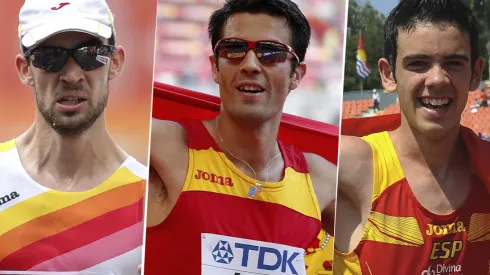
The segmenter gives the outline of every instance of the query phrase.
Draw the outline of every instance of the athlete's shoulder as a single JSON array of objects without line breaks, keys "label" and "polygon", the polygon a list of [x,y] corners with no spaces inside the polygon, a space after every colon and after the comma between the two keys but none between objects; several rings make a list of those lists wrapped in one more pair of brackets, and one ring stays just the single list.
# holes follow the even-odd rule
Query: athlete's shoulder
[{"label": "athlete's shoulder", "polygon": [[185,140],[188,135],[196,134],[201,134],[206,129],[204,125],[204,121],[196,119],[187,119],[174,121],[166,120],[161,120],[153,118],[152,121],[152,139],[157,140],[163,138],[167,138]]},{"label": "athlete's shoulder", "polygon": [[181,137],[186,134],[185,133],[185,129],[182,122],[171,121],[167,120],[161,120],[153,118],[152,121],[152,127],[151,125],[152,134],[151,132],[152,138],[152,142],[154,138],[156,140],[164,138],[174,138]]},{"label": "athlete's shoulder", "polygon": [[144,180],[148,180],[148,167],[141,163],[133,157],[132,156],[128,156],[126,160],[123,164],[122,166],[126,168],[132,173],[136,176]]},{"label": "athlete's shoulder", "polygon": [[332,173],[336,173],[336,165],[327,160],[323,157],[317,154],[313,153],[303,153],[304,156],[309,169],[310,173],[320,172],[323,174]]},{"label": "athlete's shoulder", "polygon": [[153,119],[152,122],[151,145],[150,150],[150,165],[164,181],[171,182],[170,178],[169,180],[164,176],[174,173],[174,172],[184,168],[188,162],[188,154],[189,146],[187,140],[187,135],[186,130],[181,123],[173,121]]},{"label": "athlete's shoulder", "polygon": [[325,209],[325,208],[330,202],[335,200],[336,187],[337,177],[337,166],[324,158],[323,157],[313,153],[303,153],[306,160],[310,176],[321,210]]},{"label": "athlete's shoulder", "polygon": [[186,130],[182,124],[178,122],[165,120],[159,120],[154,118],[152,119],[151,134],[151,152],[159,155],[164,152],[162,151],[175,150],[175,149],[179,150],[187,145],[187,135]]},{"label": "athlete's shoulder", "polygon": [[370,144],[368,140],[376,136],[380,133],[375,133],[377,134],[372,134],[368,136],[363,137],[351,136],[342,135],[340,139],[339,152],[339,161],[344,162],[348,162],[352,161],[361,160],[359,161],[370,159],[372,158],[372,149]]},{"label": "athlete's shoulder", "polygon": [[352,194],[352,192],[360,192],[369,186],[369,181],[372,177],[373,169],[373,150],[370,144],[363,138],[352,136],[341,136],[339,150],[338,189],[346,194],[349,193],[353,197],[357,197],[359,194]]}]

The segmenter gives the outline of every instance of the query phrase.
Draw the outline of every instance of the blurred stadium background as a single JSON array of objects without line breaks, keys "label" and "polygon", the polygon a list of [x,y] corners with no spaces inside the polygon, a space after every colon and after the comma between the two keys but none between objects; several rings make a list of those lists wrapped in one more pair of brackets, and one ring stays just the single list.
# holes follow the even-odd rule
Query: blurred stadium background
[{"label": "blurred stadium background", "polygon": [[[342,69],[344,50],[345,0],[295,0],[308,19],[312,28],[312,38],[306,57],[308,68],[307,74],[297,90],[291,93],[285,105],[285,112],[291,114],[336,125],[339,125],[342,82]],[[212,54],[211,44],[207,34],[207,23],[212,12],[223,5],[224,0],[158,0],[158,17],[157,36],[155,60],[155,81],[209,94],[218,96],[218,86],[212,81],[211,68],[207,57]]]}]

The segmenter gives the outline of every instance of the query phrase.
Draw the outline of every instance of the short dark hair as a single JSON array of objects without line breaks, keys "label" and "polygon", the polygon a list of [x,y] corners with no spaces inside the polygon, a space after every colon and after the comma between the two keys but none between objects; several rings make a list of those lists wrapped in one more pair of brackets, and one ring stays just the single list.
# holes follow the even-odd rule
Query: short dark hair
[{"label": "short dark hair", "polygon": [[385,22],[384,35],[384,57],[387,58],[392,68],[393,73],[395,75],[398,40],[398,35],[400,31],[405,32],[410,32],[415,28],[417,23],[447,23],[455,26],[461,30],[468,33],[470,37],[471,53],[471,65],[473,66],[479,56],[479,29],[478,20],[468,6],[462,0],[401,0],[397,6],[391,11]]},{"label": "short dark hair", "polygon": [[310,26],[306,18],[297,5],[297,4],[289,0],[227,0],[221,9],[215,11],[210,18],[208,28],[208,32],[213,49],[219,40],[221,39],[223,27],[227,21],[233,14],[245,12],[254,14],[263,13],[273,16],[282,17],[286,18],[289,27],[291,31],[291,46],[298,55],[300,62],[304,61],[305,55],[310,42],[311,32]]}]

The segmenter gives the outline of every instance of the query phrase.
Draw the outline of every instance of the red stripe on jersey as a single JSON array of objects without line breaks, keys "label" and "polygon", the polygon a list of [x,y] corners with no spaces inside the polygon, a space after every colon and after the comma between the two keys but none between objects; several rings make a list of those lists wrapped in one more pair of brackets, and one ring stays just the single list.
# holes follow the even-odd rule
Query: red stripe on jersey
[{"label": "red stripe on jersey", "polygon": [[321,222],[317,220],[283,206],[271,203],[207,192],[193,191],[188,191],[182,193],[171,213],[161,225],[147,229],[146,243],[145,270],[145,275],[170,274],[201,274],[201,233],[208,233],[282,244],[306,249],[316,238],[321,228]]}]

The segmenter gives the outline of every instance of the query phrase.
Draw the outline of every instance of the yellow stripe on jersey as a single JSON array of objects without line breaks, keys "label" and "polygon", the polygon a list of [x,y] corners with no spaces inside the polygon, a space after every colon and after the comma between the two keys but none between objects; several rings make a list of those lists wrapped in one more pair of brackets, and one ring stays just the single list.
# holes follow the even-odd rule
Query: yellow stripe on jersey
[{"label": "yellow stripe on jersey", "polygon": [[362,240],[375,241],[385,243],[409,246],[421,246],[424,242],[424,240],[417,221],[414,217],[402,217],[390,216],[376,212],[371,212],[362,237]]},{"label": "yellow stripe on jersey", "polygon": [[346,253],[342,253],[336,250],[335,250],[334,254],[333,265],[333,275],[355,275],[362,274],[359,259],[355,252]]},{"label": "yellow stripe on jersey", "polygon": [[[395,217],[376,212],[371,212],[363,232],[361,241],[374,241],[392,244],[411,246],[421,246],[424,242],[423,237],[415,217]],[[371,146],[373,153],[373,186],[372,203],[376,200],[387,188],[405,178],[404,173],[388,132],[381,132],[362,137]],[[335,249],[333,274],[344,275],[353,275],[362,274],[358,255],[353,251],[349,253],[342,253]],[[365,263],[367,270],[369,270],[369,266]]]},{"label": "yellow stripe on jersey", "polygon": [[15,139],[12,139],[12,140],[2,143],[0,143],[0,152],[2,152],[7,151],[12,149],[16,147]]},{"label": "yellow stripe on jersey", "polygon": [[[234,196],[247,199],[252,199],[248,195],[249,188],[255,185],[254,180],[243,173],[221,152],[217,152],[210,148],[206,150],[201,150],[189,149],[189,163],[190,165],[183,191],[204,191]],[[284,181],[272,183],[269,182],[262,185],[262,191],[255,196],[253,200],[268,202],[284,206],[310,217],[317,219],[321,217],[319,206],[315,196],[310,177],[308,173],[299,173],[290,167],[285,168]],[[311,198],[311,201],[304,200],[299,198]]]},{"label": "yellow stripe on jersey", "polygon": [[467,239],[471,242],[475,242],[486,241],[490,240],[490,214],[486,213],[475,213],[471,216]]},{"label": "yellow stripe on jersey", "polygon": [[372,201],[375,201],[388,187],[404,178],[405,177],[404,173],[389,135],[388,132],[382,132],[363,137],[362,139],[369,143],[373,152],[373,165],[374,169]]},{"label": "yellow stripe on jersey", "polygon": [[[115,188],[136,182],[141,181],[142,179],[133,174],[128,168],[124,167],[117,170],[108,180],[96,187],[87,191],[79,192],[62,192],[55,190],[50,190],[35,196],[27,199],[21,203],[15,205],[0,212],[0,235],[2,235],[11,229],[35,219],[46,214],[53,212],[89,198]],[[28,201],[30,205],[43,205],[43,207],[36,208],[29,211],[29,213],[25,213],[24,203]]]},{"label": "yellow stripe on jersey", "polygon": [[331,275],[332,271],[325,268],[326,264],[331,267],[332,266],[334,243],[334,238],[326,233],[326,231],[322,229],[318,235],[315,245],[317,241],[319,247],[310,247],[306,250],[307,254],[305,256],[305,263],[307,267],[306,275]]}]

